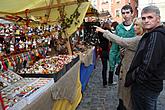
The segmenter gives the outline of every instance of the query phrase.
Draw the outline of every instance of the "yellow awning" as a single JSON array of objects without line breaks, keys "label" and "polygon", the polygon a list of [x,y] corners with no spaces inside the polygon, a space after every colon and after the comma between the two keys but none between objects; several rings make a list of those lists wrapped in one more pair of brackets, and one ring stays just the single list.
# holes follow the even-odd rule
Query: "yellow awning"
[{"label": "yellow awning", "polygon": [[[26,15],[27,14],[29,18],[32,17],[37,19],[45,16],[45,15],[49,16],[48,20],[49,22],[47,23],[55,23],[60,20],[57,19],[61,17],[59,13],[58,8],[64,6],[66,17],[68,17],[69,18],[75,11],[78,6],[78,4],[77,0],[0,0],[0,17],[4,17],[7,15],[20,16],[24,18]],[[74,22],[70,25],[72,26],[66,30],[68,38],[73,32],[74,32],[78,29],[76,28],[79,27],[82,23],[86,13],[90,5],[90,2],[82,2],[79,7],[78,10],[78,11],[80,14],[79,18],[78,16],[78,21],[79,21],[75,26],[75,22],[78,22],[76,21],[72,21]],[[28,12],[26,11],[27,9],[28,11]]]}]

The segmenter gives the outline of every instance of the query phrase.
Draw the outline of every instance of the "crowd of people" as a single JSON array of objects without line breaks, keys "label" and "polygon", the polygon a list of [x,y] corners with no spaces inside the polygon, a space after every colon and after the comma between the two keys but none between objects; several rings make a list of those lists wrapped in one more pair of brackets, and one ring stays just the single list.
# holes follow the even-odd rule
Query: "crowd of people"
[{"label": "crowd of people", "polygon": [[[165,78],[165,51],[163,50],[165,47],[165,27],[161,23],[160,15],[160,11],[158,7],[152,5],[146,7],[142,9],[140,18],[133,18],[133,11],[131,5],[126,5],[121,8],[121,13],[124,20],[122,23],[118,24],[116,21],[115,25],[108,22],[104,22],[102,26],[96,28],[96,32],[98,32],[100,43],[99,41],[100,51],[100,55],[102,62],[103,67],[102,72],[103,87],[107,87],[107,85],[117,84],[113,82],[113,77],[114,73],[119,75],[118,78],[118,87],[119,104],[116,110],[156,110],[157,100],[160,93],[163,89],[163,81]],[[109,72],[109,76],[107,79],[107,69]],[[109,69],[108,68],[108,61],[109,63]],[[112,29],[112,25],[113,27],[113,32]],[[119,68],[119,64],[121,67]],[[121,69],[119,71],[116,70]]]}]

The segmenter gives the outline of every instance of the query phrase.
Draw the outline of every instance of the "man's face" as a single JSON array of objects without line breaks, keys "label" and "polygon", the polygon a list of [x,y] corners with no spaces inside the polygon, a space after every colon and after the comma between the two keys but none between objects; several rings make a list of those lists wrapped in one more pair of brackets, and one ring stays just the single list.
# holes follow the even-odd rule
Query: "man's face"
[{"label": "man's face", "polygon": [[149,13],[142,13],[141,17],[142,15],[142,22],[143,28],[149,31],[155,28],[160,25],[160,16],[157,16],[156,13],[152,12],[147,12]]},{"label": "man's face", "polygon": [[124,10],[124,8],[121,12],[122,16],[125,21],[129,21],[132,17],[132,13],[131,13],[130,9]]}]

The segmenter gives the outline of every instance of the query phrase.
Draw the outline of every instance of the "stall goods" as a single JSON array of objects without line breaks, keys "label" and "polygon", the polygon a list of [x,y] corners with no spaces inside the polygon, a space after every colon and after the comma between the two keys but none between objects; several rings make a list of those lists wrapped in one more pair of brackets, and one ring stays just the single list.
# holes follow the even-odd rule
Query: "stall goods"
[{"label": "stall goods", "polygon": [[[39,96],[49,88],[54,82],[52,78],[23,78],[18,75],[15,73],[11,71],[9,71],[2,73],[1,71],[1,76],[10,76],[7,78],[1,78],[1,82],[7,84],[7,85],[1,87],[1,98],[0,100],[2,106],[3,104],[3,109],[6,110],[20,110],[28,104],[30,104],[32,102]],[[11,76],[8,74],[12,74]]]}]

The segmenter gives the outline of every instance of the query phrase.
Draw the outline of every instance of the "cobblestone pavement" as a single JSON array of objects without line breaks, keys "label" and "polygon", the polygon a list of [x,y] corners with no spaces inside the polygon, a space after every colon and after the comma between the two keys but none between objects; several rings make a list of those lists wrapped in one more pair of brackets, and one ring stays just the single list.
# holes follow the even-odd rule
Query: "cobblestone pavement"
[{"label": "cobblestone pavement", "polygon": [[[96,67],[91,75],[91,76],[87,85],[86,89],[83,94],[83,97],[80,104],[79,105],[76,110],[116,110],[118,103],[117,93],[118,89],[118,85],[108,86],[107,88],[103,88],[102,84],[101,69],[102,67],[101,62],[102,61],[98,60],[96,66]],[[165,110],[165,88],[164,90],[161,94],[159,98],[157,106],[157,110]],[[114,80],[117,81],[117,76],[115,76]],[[164,84],[164,89],[165,87],[165,82]]]}]

